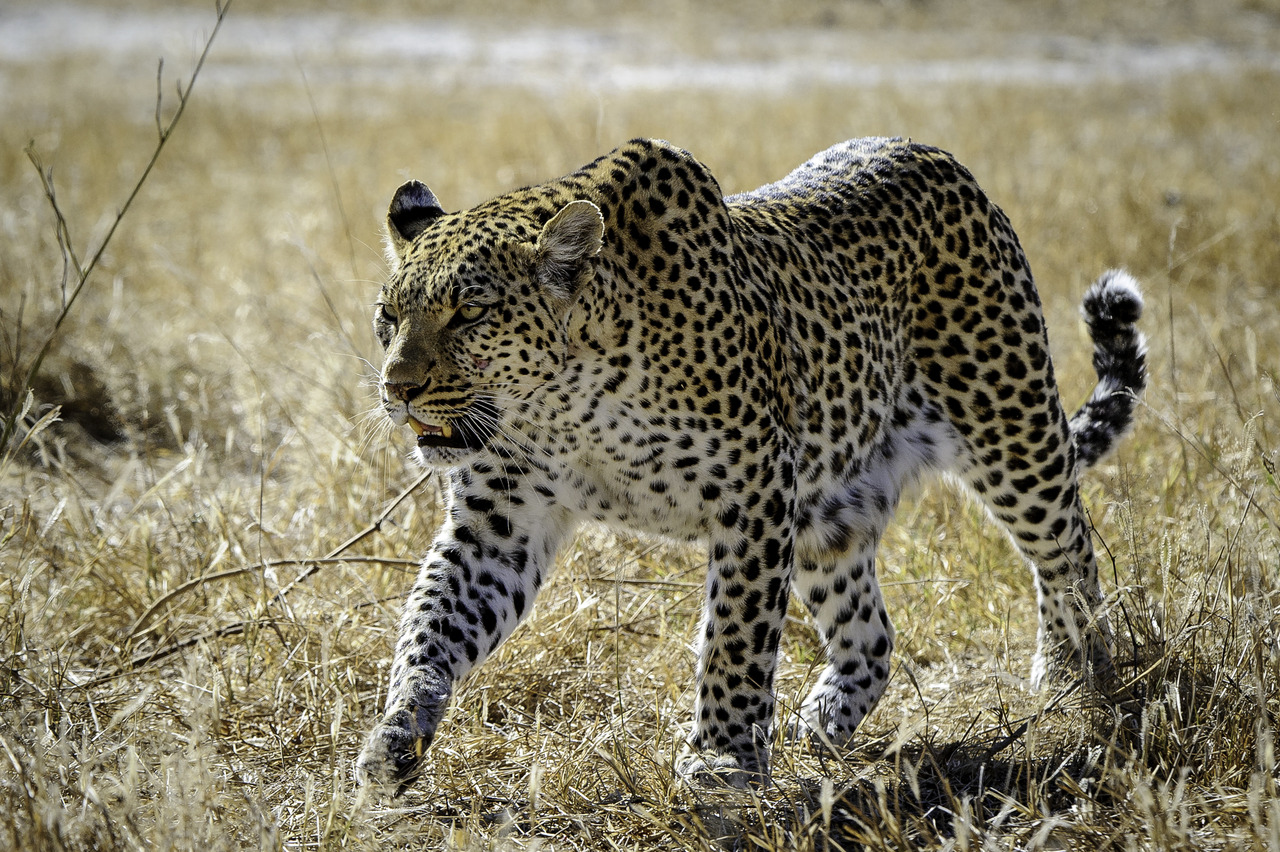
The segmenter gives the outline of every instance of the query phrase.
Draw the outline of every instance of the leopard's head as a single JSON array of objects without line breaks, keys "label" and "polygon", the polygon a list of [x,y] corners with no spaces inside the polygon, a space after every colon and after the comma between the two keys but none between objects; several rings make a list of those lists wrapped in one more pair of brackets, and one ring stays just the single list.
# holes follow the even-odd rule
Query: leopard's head
[{"label": "leopard's head", "polygon": [[447,214],[427,186],[414,180],[399,187],[391,203],[386,224],[391,271],[375,306],[373,328],[385,351],[380,384],[382,406],[394,423],[413,427],[423,464],[448,467],[485,448],[503,427],[503,418],[562,371],[567,355],[566,317],[583,286],[591,279],[604,234],[601,211],[590,201],[574,200],[541,216],[515,206],[507,213],[501,199],[465,212]]}]

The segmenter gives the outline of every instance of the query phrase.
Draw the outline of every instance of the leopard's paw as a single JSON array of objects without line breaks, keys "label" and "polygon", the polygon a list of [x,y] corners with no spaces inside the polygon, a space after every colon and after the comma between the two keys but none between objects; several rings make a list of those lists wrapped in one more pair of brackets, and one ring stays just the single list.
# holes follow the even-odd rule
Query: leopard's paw
[{"label": "leopard's paw", "polygon": [[682,779],[691,786],[703,788],[726,788],[743,790],[762,787],[768,784],[768,769],[757,760],[742,760],[729,754],[702,754],[686,758],[679,766],[678,771]]},{"label": "leopard's paw", "polygon": [[798,717],[790,732],[796,740],[808,740],[813,748],[840,751],[849,747],[860,724],[878,699],[878,695],[854,684],[848,684],[824,678],[812,691],[803,704]]},{"label": "leopard's paw", "polygon": [[424,712],[425,707],[413,710],[403,709],[390,714],[372,731],[356,762],[356,776],[360,784],[396,796],[420,776],[424,752],[434,737],[438,714]]}]

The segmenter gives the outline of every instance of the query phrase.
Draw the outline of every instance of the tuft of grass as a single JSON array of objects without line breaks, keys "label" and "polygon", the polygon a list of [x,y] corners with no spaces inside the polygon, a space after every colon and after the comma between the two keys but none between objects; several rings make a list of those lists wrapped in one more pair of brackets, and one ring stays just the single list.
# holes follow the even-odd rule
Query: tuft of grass
[{"label": "tuft of grass", "polygon": [[[800,92],[567,90],[335,78],[292,67],[242,90],[222,83],[215,49],[208,81],[61,328],[31,388],[35,416],[60,408],[0,473],[0,848],[39,850],[175,848],[718,849],[1280,849],[1276,722],[1280,707],[1280,486],[1276,479],[1280,157],[1275,131],[1275,68],[1065,85],[1027,83],[815,86]],[[849,753],[828,754],[779,738],[773,786],[748,795],[689,790],[673,774],[689,713],[704,556],[694,549],[587,529],[563,554],[528,623],[460,688],[418,785],[395,801],[375,801],[354,786],[349,766],[381,707],[400,599],[440,517],[438,485],[411,466],[408,435],[392,434],[373,411],[377,353],[366,315],[383,270],[378,229],[391,191],[407,176],[423,177],[450,207],[562,173],[632,135],[661,135],[695,151],[733,192],[773,179],[832,141],[867,134],[909,135],[954,151],[1011,217],[1038,275],[1066,406],[1090,391],[1088,336],[1074,317],[1080,293],[1108,265],[1126,265],[1145,283],[1152,383],[1133,435],[1085,484],[1132,701],[1120,712],[1070,689],[1038,696],[1025,685],[1036,619],[1028,573],[982,514],[939,485],[905,503],[882,548],[882,583],[902,641],[890,689]],[[68,229],[96,246],[154,146],[154,69],[104,68],[76,54],[24,64],[3,59],[7,119],[0,127],[0,376],[17,376],[18,329],[49,328],[62,309],[62,251],[40,177],[21,152],[32,139],[55,177]],[[970,17],[996,8],[1006,31],[1143,32],[1168,43],[1197,33],[1223,44],[1273,43],[1266,4],[1169,10],[1137,4],[1090,17],[1043,4],[972,4],[752,6],[754,19],[720,4],[677,10],[695,52],[711,32],[746,37],[776,26],[820,26],[832,34],[877,33],[921,59],[961,56],[983,42]],[[799,606],[783,641],[781,712],[795,712],[822,654]],[[595,15],[565,7],[551,20],[606,28],[614,11],[636,28],[653,20],[623,9]],[[483,25],[486,7],[440,5],[428,11]],[[273,14],[307,14],[279,1]]]}]

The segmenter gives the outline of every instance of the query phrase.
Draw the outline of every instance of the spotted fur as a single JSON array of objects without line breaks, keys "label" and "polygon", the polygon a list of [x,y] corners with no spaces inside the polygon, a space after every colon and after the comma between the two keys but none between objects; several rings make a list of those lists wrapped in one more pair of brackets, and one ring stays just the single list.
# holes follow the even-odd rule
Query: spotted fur
[{"label": "spotted fur", "polygon": [[1139,289],[1123,271],[1104,274],[1083,300],[1099,375],[1097,390],[1070,421],[1060,406],[1040,304],[1025,257],[1006,218],[955,160],[940,150],[898,139],[862,139],[833,146],[773,185],[725,198],[711,173],[689,154],[660,141],[632,141],[566,177],[502,196],[470,210],[447,214],[427,187],[412,181],[397,192],[387,217],[392,270],[379,298],[374,328],[386,350],[381,389],[388,417],[417,431],[421,463],[448,472],[448,512],[405,604],[384,717],[357,762],[364,780],[398,785],[414,778],[456,683],[495,650],[527,613],[561,546],[583,521],[704,542],[710,553],[688,774],[739,783],[766,774],[778,640],[791,593],[807,606],[826,646],[827,664],[800,711],[800,725],[827,742],[846,743],[886,687],[895,635],[877,581],[875,548],[906,484],[928,470],[947,472],[970,489],[1003,525],[1033,569],[1040,613],[1035,678],[1055,664],[1104,679],[1114,674],[1093,551],[1078,494],[1077,472],[1108,451],[1128,426],[1145,378]]}]

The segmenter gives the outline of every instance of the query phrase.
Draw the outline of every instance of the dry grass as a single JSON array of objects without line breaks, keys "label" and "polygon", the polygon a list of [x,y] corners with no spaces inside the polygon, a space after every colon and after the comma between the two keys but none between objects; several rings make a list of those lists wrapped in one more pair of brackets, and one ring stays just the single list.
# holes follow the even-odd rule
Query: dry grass
[{"label": "dry grass", "polygon": [[[1280,74],[1266,70],[1063,86],[1007,84],[820,88],[779,94],[707,90],[604,93],[331,79],[305,87],[297,65],[268,82],[199,88],[174,141],[57,339],[35,388],[37,405],[61,405],[62,417],[0,466],[0,846],[23,850],[300,848],[611,849],[1280,849],[1275,740],[1280,704],[1280,487],[1276,483],[1280,252]],[[1120,719],[1073,694],[1034,696],[1025,685],[1035,621],[1029,577],[983,516],[938,487],[905,505],[884,543],[884,580],[903,648],[889,692],[852,753],[833,757],[779,742],[775,786],[752,797],[714,796],[680,787],[671,770],[689,708],[703,557],[691,550],[588,531],[567,550],[527,625],[461,688],[416,789],[391,803],[366,800],[351,782],[350,763],[380,709],[399,598],[439,516],[438,494],[429,482],[282,599],[276,595],[304,566],[368,527],[415,477],[407,435],[388,435],[370,412],[376,347],[366,319],[382,268],[378,226],[392,189],[409,174],[424,177],[447,204],[468,205],[514,185],[557,175],[632,135],[662,135],[694,150],[733,192],[776,177],[812,152],[847,136],[907,134],[955,151],[1011,216],[1038,274],[1067,405],[1089,391],[1088,345],[1073,311],[1086,283],[1106,265],[1125,264],[1146,283],[1153,383],[1135,433],[1086,485],[1127,665],[1145,699],[1137,719]],[[5,414],[22,389],[14,376],[59,310],[61,257],[39,180],[21,150],[32,138],[53,174],[78,249],[98,238],[153,147],[154,66],[110,68],[74,56],[7,68],[6,119],[0,127],[0,388]],[[1265,3],[1211,17],[1192,3],[1168,12],[1133,5],[1147,37],[1178,40],[1194,29],[1229,43],[1277,43]],[[935,50],[964,51],[963,12],[892,3],[864,10],[832,3],[818,20],[829,28],[916,26]],[[798,610],[784,644],[782,706],[795,707],[821,652]],[[1061,23],[1069,14],[1045,4],[1006,10],[1005,29]],[[732,18],[715,8],[682,13],[692,29]],[[761,2],[759,26],[785,13]],[[206,637],[157,661],[146,657]]]}]

